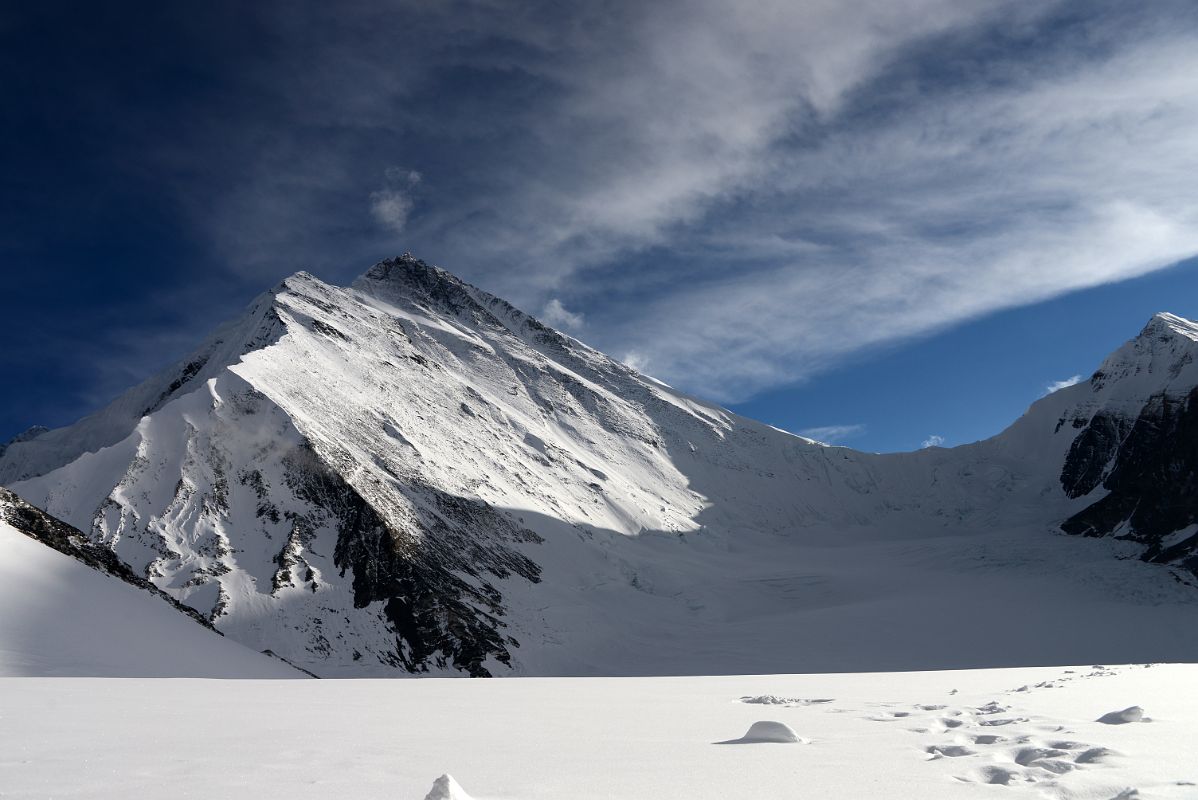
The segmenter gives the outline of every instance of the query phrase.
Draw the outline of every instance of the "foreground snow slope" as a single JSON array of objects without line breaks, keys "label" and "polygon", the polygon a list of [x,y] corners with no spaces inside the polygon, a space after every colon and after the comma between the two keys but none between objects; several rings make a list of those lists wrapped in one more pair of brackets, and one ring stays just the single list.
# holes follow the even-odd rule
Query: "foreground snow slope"
[{"label": "foreground snow slope", "polygon": [[55,550],[6,521],[10,501],[0,489],[0,676],[216,677],[237,678],[296,678],[305,676],[284,663],[255,652],[207,628],[150,591],[125,582],[118,576],[102,571],[104,565],[89,566],[77,558]]},{"label": "foreground snow slope", "polygon": [[268,649],[321,675],[470,674],[674,674],[935,668],[1105,661],[1198,660],[1198,594],[1193,587],[1198,529],[1198,326],[1160,314],[1088,381],[1044,398],[998,438],[963,447],[884,456],[820,445],[685,396],[536,321],[503,301],[409,256],[379,263],[350,287],[331,286],[300,272],[265,294],[188,358],[72,427],[24,436],[0,454],[0,479],[31,502],[79,527],[136,571],[254,650]]},{"label": "foreground snow slope", "polygon": [[[422,800],[440,775],[448,772],[474,800],[691,799],[878,798],[924,800],[1021,797],[1094,800],[1192,798],[1198,794],[1198,762],[1192,755],[1198,736],[1198,665],[1165,665],[988,670],[959,672],[746,676],[675,678],[256,682],[211,681],[0,680],[0,774],[6,798],[109,798],[158,796],[166,786],[179,797],[258,800],[263,797]],[[780,721],[807,743],[719,744],[741,738],[756,721]],[[1096,722],[1100,715],[1140,705],[1146,720],[1114,726]]]}]

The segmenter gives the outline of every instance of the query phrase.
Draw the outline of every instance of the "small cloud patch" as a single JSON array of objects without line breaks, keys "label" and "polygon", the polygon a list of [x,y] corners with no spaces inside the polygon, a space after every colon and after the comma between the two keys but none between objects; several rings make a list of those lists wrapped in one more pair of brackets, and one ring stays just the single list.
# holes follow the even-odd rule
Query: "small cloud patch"
[{"label": "small cloud patch", "polygon": [[1065,388],[1075,385],[1083,380],[1082,376],[1078,374],[1065,379],[1052,382],[1046,386],[1041,396],[1045,396]]},{"label": "small cloud patch", "polygon": [[402,233],[406,227],[410,215],[414,207],[414,200],[411,192],[422,180],[422,175],[419,171],[388,167],[384,173],[389,185],[370,194],[370,204],[371,214],[380,225],[396,233]]},{"label": "small cloud patch", "polygon": [[921,449],[925,449],[933,447],[941,447],[945,444],[945,439],[943,436],[935,434],[930,434],[921,444]]},{"label": "small cloud patch", "polygon": [[558,298],[552,298],[546,304],[542,313],[543,320],[554,328],[577,329],[583,326],[585,320],[583,314],[569,311]]},{"label": "small cloud patch", "polygon": [[621,359],[623,363],[630,368],[638,372],[644,373],[649,365],[649,359],[644,355],[636,351],[630,351]]}]

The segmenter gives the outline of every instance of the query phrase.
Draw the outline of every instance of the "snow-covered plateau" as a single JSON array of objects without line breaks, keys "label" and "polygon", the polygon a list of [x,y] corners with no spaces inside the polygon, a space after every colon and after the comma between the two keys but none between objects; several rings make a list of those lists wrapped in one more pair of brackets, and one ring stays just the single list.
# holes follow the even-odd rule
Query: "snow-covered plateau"
[{"label": "snow-covered plateau", "polygon": [[[784,800],[803,798],[875,798],[923,800],[1023,797],[1068,800],[1146,800],[1197,797],[1198,665],[1086,666],[938,672],[647,678],[562,678],[291,681],[191,680],[0,679],[0,795],[17,798],[303,798],[371,800],[510,800],[616,798],[623,800]],[[756,722],[777,722],[798,734],[796,743],[740,741]],[[1136,706],[1143,710],[1138,721],[1109,725],[1097,719]]]},{"label": "snow-covered plateau", "polygon": [[685,675],[929,669],[1198,660],[1198,364],[1198,325],[1164,313],[1103,363],[1090,380],[1043,397],[1001,435],[968,446],[895,454],[863,453],[794,436],[680,393],[552,329],[450,274],[407,255],[379,263],[347,288],[299,272],[265,294],[178,364],[70,427],[23,434],[0,451],[0,482],[111,553],[134,574],[200,615],[229,639],[325,677],[456,676]]}]

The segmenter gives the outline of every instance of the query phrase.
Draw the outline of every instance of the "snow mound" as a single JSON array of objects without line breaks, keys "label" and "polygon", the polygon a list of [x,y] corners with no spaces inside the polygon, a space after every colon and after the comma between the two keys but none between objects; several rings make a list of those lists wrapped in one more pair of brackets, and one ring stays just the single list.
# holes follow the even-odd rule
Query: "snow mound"
[{"label": "snow mound", "polygon": [[1113,711],[1103,715],[1097,721],[1101,723],[1114,725],[1130,723],[1142,721],[1144,717],[1144,713],[1142,708],[1138,706],[1132,706],[1120,711]]},{"label": "snow mound", "polygon": [[434,783],[431,789],[426,796],[424,800],[473,800],[449,774],[442,774]]},{"label": "snow mound", "polygon": [[809,743],[808,741],[798,736],[794,730],[784,723],[775,721],[757,721],[752,724],[744,736],[739,739],[728,740],[717,744],[775,743]]}]

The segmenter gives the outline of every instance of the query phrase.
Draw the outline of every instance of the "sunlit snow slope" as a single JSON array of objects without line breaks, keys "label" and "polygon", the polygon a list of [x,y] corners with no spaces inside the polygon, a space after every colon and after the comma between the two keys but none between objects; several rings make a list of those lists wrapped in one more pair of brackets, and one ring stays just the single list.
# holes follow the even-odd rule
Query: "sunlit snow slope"
[{"label": "sunlit snow slope", "polygon": [[1044,398],[1000,437],[964,447],[885,456],[829,447],[742,418],[657,383],[442,271],[407,256],[379,263],[349,288],[330,286],[303,272],[285,280],[181,363],[71,427],[23,437],[0,454],[0,480],[29,500],[88,532],[130,566],[255,650],[269,649],[321,675],[723,673],[926,668],[1198,658],[1198,595],[1191,583],[1198,507],[1188,483],[1198,471],[1198,428],[1188,410],[1198,381],[1196,328],[1164,314],[1106,362],[1090,381]]},{"label": "sunlit snow slope", "polygon": [[279,661],[251,651],[208,628],[143,584],[102,551],[97,552],[78,540],[79,533],[27,507],[0,488],[0,677],[52,676],[279,678],[305,677],[300,672]]}]

